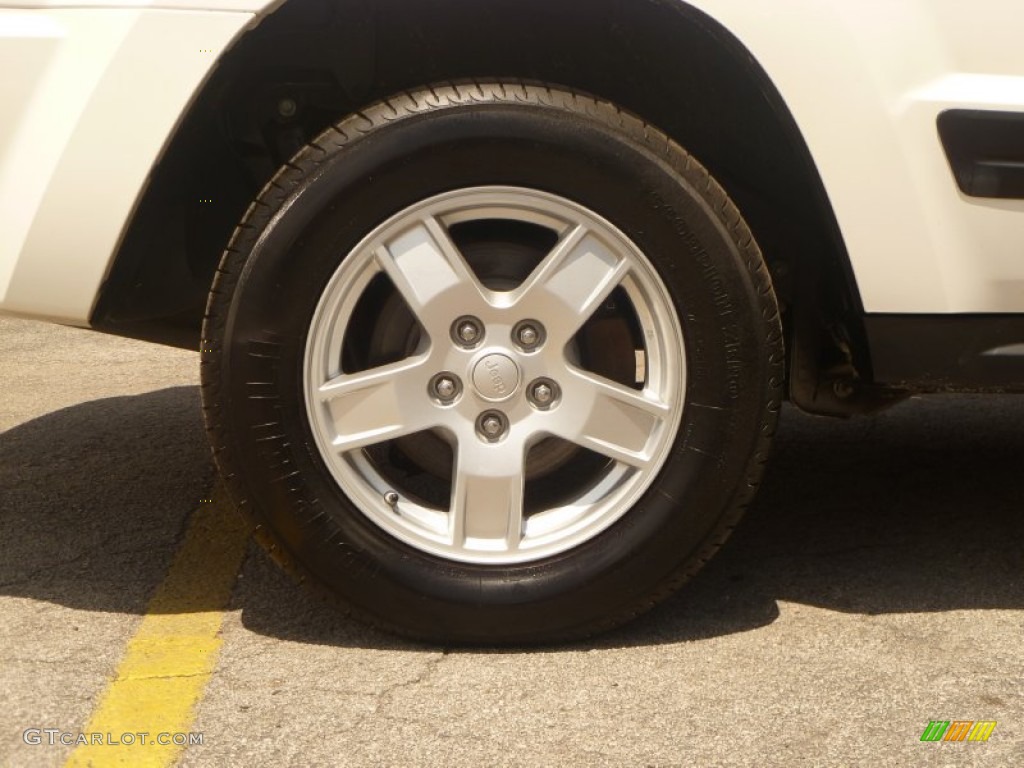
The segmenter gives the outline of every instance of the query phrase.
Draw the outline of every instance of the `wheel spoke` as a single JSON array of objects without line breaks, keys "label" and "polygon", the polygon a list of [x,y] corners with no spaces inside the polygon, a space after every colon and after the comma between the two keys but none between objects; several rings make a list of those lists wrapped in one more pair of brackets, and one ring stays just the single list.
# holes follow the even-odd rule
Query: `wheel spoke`
[{"label": "wheel spoke", "polygon": [[564,389],[562,411],[554,421],[552,432],[562,438],[615,460],[636,467],[645,467],[652,459],[652,448],[659,444],[660,433],[670,415],[670,407],[651,393],[636,390],[573,367],[567,367],[567,372],[561,381]]},{"label": "wheel spoke", "polygon": [[586,321],[622,280],[629,270],[629,262],[583,225],[579,225],[566,233],[517,291],[513,300],[521,316],[544,317],[549,334],[556,336],[558,342],[567,342]]},{"label": "wheel spoke", "polygon": [[475,548],[499,551],[516,550],[522,537],[525,462],[523,445],[517,441],[507,440],[499,445],[486,445],[473,437],[460,440],[454,471],[450,517],[450,526],[453,544],[458,547],[464,547],[469,543]]},{"label": "wheel spoke", "polygon": [[321,406],[327,409],[336,432],[332,445],[340,454],[437,426],[437,409],[428,406],[429,400],[426,389],[429,376],[425,358],[414,358],[353,374],[342,374],[321,385],[318,391]]},{"label": "wheel spoke", "polygon": [[443,226],[434,217],[426,217],[378,249],[375,254],[378,262],[428,333],[433,329],[448,326],[452,306],[458,306],[461,312],[476,312],[484,302],[482,286]]}]

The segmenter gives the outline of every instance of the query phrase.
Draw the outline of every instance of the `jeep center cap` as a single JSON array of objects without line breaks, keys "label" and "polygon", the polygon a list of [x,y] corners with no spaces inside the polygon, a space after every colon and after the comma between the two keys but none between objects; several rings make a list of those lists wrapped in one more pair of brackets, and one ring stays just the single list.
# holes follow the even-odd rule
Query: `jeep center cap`
[{"label": "jeep center cap", "polygon": [[506,400],[514,394],[518,386],[520,376],[518,366],[510,357],[499,353],[493,353],[485,356],[476,363],[473,369],[472,378],[475,389],[482,398],[494,402]]}]

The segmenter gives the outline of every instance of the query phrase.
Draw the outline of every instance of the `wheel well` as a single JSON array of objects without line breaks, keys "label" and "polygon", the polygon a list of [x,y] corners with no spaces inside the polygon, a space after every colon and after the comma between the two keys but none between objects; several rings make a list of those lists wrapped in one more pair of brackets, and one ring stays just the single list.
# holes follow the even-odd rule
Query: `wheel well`
[{"label": "wheel well", "polygon": [[328,125],[372,102],[405,89],[448,80],[509,78],[555,83],[607,99],[655,124],[701,161],[735,199],[765,253],[782,306],[790,349],[806,347],[799,353],[817,392],[820,371],[842,370],[845,378],[871,378],[860,304],[839,230],[811,156],[781,96],[745,48],[715,21],[678,0],[589,0],[585,7],[567,0],[432,0],[290,0],[245,35],[224,56],[184,118],[158,165],[126,234],[94,316],[94,325],[112,332],[195,346],[206,295],[224,245],[253,198],[281,164]]}]

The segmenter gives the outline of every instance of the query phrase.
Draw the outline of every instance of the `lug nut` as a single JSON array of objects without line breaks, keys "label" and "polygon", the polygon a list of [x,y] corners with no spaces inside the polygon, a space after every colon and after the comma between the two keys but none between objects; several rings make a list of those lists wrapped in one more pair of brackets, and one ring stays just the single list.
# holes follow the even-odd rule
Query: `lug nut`
[{"label": "lug nut", "polygon": [[547,409],[555,405],[560,394],[558,386],[555,382],[549,379],[538,379],[531,384],[527,391],[527,397],[531,404],[540,409]]},{"label": "lug nut", "polygon": [[432,378],[429,387],[429,391],[431,395],[443,404],[448,404],[454,401],[459,395],[462,389],[461,382],[455,374],[444,372],[436,375]]},{"label": "lug nut", "polygon": [[453,380],[444,376],[435,383],[435,393],[442,399],[450,399],[454,394],[456,390],[456,386]]},{"label": "lug nut", "polygon": [[477,422],[477,427],[479,432],[483,438],[489,441],[495,441],[502,437],[508,429],[508,421],[504,414],[499,411],[487,411],[480,415]]},{"label": "lug nut", "polygon": [[461,346],[469,348],[474,347],[481,339],[483,335],[483,326],[480,320],[474,317],[466,316],[458,319],[452,324],[451,335],[453,340]]},{"label": "lug nut", "polygon": [[522,321],[515,326],[513,330],[513,341],[526,351],[531,351],[542,344],[545,336],[543,328],[540,324],[533,321]]}]

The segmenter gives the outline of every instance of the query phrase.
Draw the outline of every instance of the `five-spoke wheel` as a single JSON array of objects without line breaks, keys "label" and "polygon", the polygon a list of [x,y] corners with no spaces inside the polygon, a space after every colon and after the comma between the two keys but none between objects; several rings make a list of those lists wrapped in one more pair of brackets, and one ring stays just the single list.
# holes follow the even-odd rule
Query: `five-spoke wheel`
[{"label": "five-spoke wheel", "polygon": [[[686,368],[680,326],[664,285],[644,255],[624,234],[598,215],[553,194],[519,188],[479,187],[443,194],[402,210],[372,231],[344,260],[326,289],[312,324],[306,355],[307,400],[318,447],[339,484],[373,523],[422,551],[465,562],[492,563],[522,562],[566,551],[604,530],[628,510],[660,470],[681,418]],[[395,322],[391,313],[359,315],[360,300],[381,274],[410,310],[408,356],[383,365],[346,371],[346,342],[351,335],[374,336],[374,324]],[[443,500],[433,505],[423,498],[421,473],[410,474],[394,463],[409,464],[409,453],[381,449],[384,443],[429,430],[449,445],[453,458],[451,473],[429,497]],[[613,349],[630,379],[617,382],[591,369],[576,337],[599,312],[606,328],[617,322],[628,342]],[[512,222],[526,244],[498,284],[471,241],[465,254],[451,231],[507,232]],[[530,453],[539,451],[575,467],[565,475],[561,494],[539,499],[527,489],[542,472],[531,469]],[[530,243],[552,240],[549,252],[531,250]],[[364,452],[372,445],[381,459],[375,461]],[[383,500],[392,491],[399,496],[396,505]]]},{"label": "five-spoke wheel", "polygon": [[216,461],[234,500],[253,523],[256,537],[287,570],[363,619],[399,632],[436,641],[510,644],[582,637],[626,621],[671,593],[722,545],[757,486],[778,409],[784,359],[775,296],[759,250],[735,206],[702,166],[657,129],[603,101],[551,87],[493,83],[442,86],[405,93],[365,109],[325,131],[278,172],[247,212],[223,258],[211,291],[204,334],[203,397]]}]

